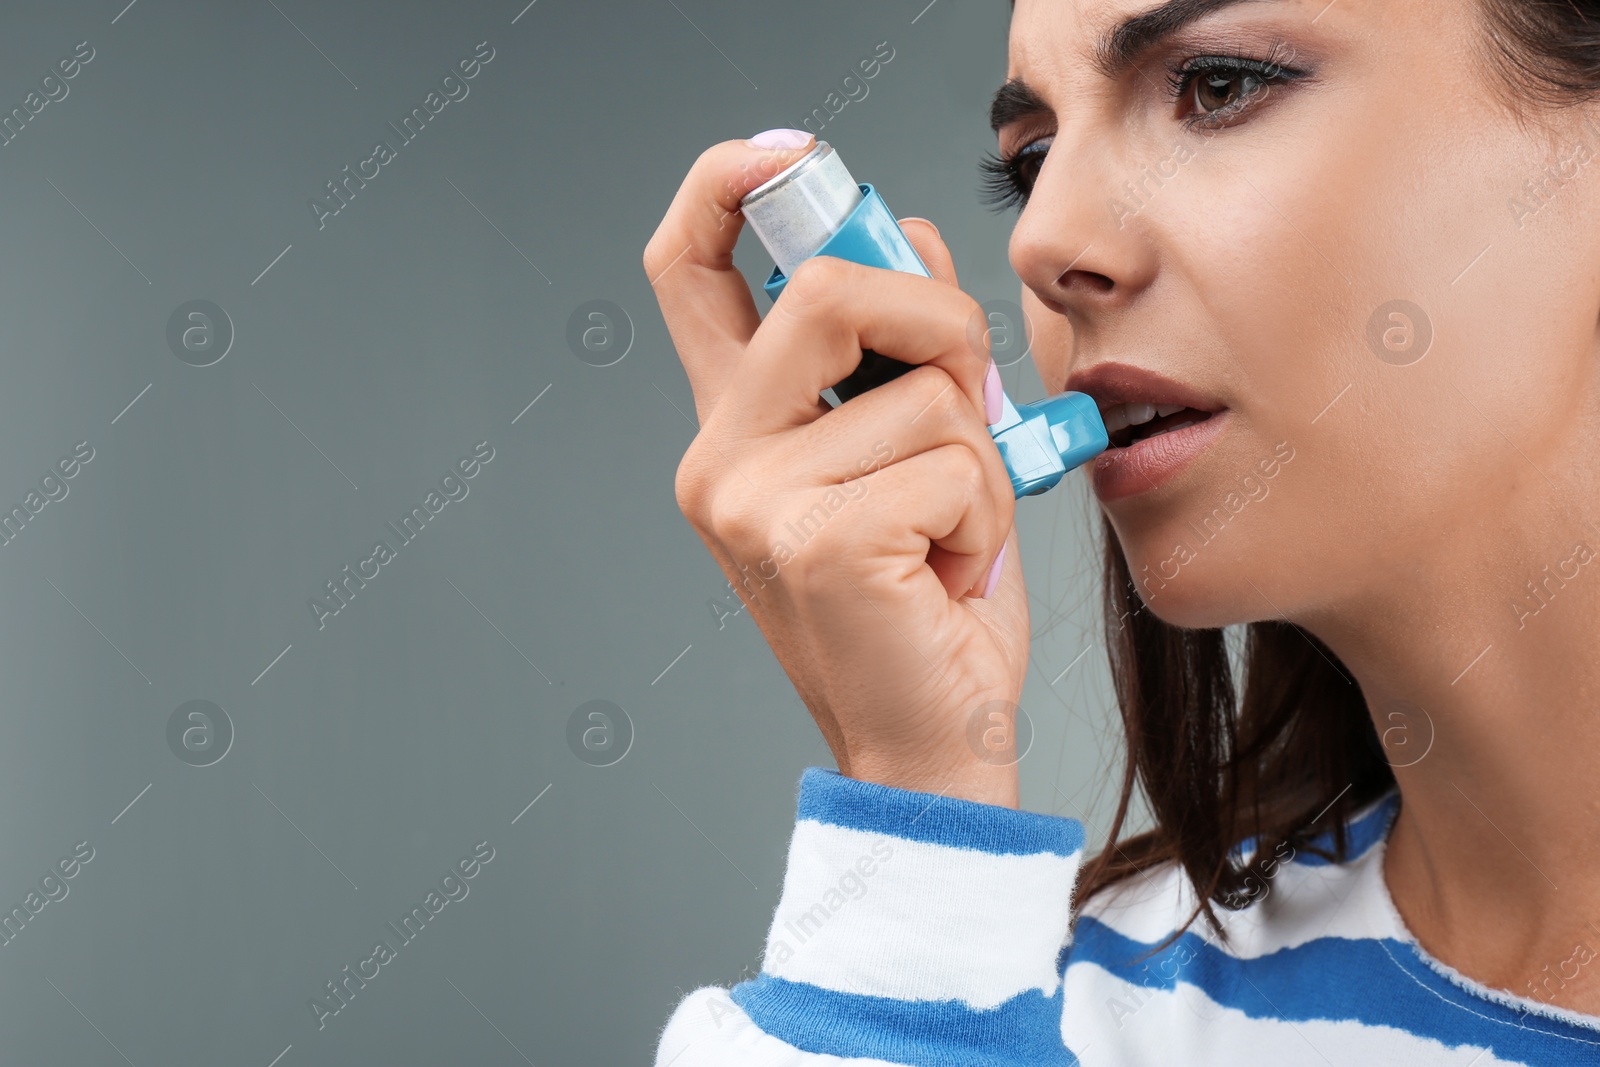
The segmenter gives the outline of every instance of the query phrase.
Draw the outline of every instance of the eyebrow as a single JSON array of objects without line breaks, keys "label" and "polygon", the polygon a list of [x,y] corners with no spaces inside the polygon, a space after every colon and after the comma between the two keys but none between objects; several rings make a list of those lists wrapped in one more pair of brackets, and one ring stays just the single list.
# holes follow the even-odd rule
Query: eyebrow
[{"label": "eyebrow", "polygon": [[[1123,21],[1101,39],[1094,50],[1092,64],[1106,78],[1116,78],[1142,54],[1167,37],[1193,22],[1223,8],[1255,0],[1166,0],[1166,2]],[[1020,78],[1011,78],[996,91],[990,105],[990,126],[996,132],[1013,121],[1050,111],[1049,105],[1037,91]]]}]

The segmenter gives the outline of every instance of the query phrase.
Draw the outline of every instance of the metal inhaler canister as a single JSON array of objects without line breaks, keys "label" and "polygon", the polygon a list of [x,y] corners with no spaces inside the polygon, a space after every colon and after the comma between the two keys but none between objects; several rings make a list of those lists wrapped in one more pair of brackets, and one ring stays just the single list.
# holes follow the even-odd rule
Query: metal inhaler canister
[{"label": "metal inhaler canister", "polygon": [[[776,302],[794,269],[812,255],[829,255],[866,265],[931,276],[877,191],[868,183],[856,183],[828,142],[818,141],[809,153],[746,195],[740,205],[742,215],[777,264],[762,288]],[[1108,436],[1094,400],[1084,393],[1070,392],[1017,406],[1002,392],[1002,418],[989,429],[1008,470],[1016,497],[1040,494],[1057,484],[1066,473],[1108,448]],[[865,349],[860,365],[832,389],[842,403],[909,370],[913,366]]]}]

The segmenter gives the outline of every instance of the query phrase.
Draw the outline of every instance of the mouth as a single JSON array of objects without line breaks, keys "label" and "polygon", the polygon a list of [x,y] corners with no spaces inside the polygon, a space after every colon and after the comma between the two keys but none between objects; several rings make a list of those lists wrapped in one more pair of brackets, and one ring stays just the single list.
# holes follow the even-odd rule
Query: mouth
[{"label": "mouth", "polygon": [[1202,422],[1210,418],[1213,413],[1174,403],[1153,403],[1140,401],[1100,405],[1101,415],[1106,428],[1110,445],[1114,448],[1127,448],[1138,442]]},{"label": "mouth", "polygon": [[1086,393],[1095,400],[1107,431],[1109,447],[1094,461],[1093,480],[1097,496],[1107,501],[1154,489],[1174,476],[1217,437],[1227,422],[1225,404],[1194,387],[1129,364],[1101,363],[1074,373],[1066,383],[1067,390]]}]

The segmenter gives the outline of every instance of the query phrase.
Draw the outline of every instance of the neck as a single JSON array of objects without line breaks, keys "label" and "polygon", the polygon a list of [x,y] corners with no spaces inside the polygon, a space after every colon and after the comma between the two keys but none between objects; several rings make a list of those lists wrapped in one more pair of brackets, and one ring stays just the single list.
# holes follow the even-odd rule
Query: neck
[{"label": "neck", "polygon": [[1600,1014],[1600,706],[1600,532],[1569,502],[1597,499],[1588,486],[1573,484],[1560,493],[1535,474],[1524,499],[1455,526],[1464,535],[1430,545],[1426,569],[1390,563],[1369,602],[1304,623],[1335,652],[1360,684],[1402,793],[1402,807],[1385,855],[1385,875],[1398,912],[1426,950],[1474,979],[1512,993],[1590,1014]]}]

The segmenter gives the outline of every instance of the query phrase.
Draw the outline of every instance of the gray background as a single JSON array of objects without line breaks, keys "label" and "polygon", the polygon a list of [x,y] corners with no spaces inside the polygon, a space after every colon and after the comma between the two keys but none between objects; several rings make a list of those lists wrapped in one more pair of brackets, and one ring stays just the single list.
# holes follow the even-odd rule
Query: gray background
[{"label": "gray background", "polygon": [[[0,554],[0,912],[17,906],[57,859],[88,840],[96,855],[0,954],[0,1064],[46,1064],[643,1063],[683,991],[753,972],[778,891],[800,769],[832,760],[749,616],[716,622],[725,580],[674,504],[673,473],[694,432],[692,398],[639,262],[643,247],[693,158],[711,143],[801,121],[883,40],[896,54],[822,133],[899,214],[932,217],[953,249],[965,288],[981,299],[1018,299],[1005,251],[1010,221],[978,204],[975,159],[991,145],[985,106],[1005,72],[1006,6],[998,0],[784,3],[696,0],[380,3],[375,0],[8,0],[0,22],[0,112],[20,105],[57,60],[87,39],[97,54],[0,154],[5,315],[0,316],[0,504],[10,508],[81,440],[95,456]],[[1036,637],[1025,703],[1038,734],[1022,764],[1025,807],[1104,820],[1117,748],[1098,619],[1092,506],[1082,478],[1018,506]],[[482,839],[497,851],[469,888],[320,1031],[308,1003]],[[482,439],[496,458],[320,632],[306,601],[370,547]],[[484,40],[496,53],[470,86],[320,231],[307,204]],[[178,360],[166,341],[168,316],[194,298],[221,304],[237,332],[226,358],[202,369]],[[566,743],[569,716],[592,698],[621,705],[637,733],[625,759],[602,769],[582,763]],[[637,333],[625,359],[601,369],[579,360],[565,339],[573,310],[599,298],[624,308]],[[236,735],[223,760],[187,766],[166,740],[173,709],[196,698],[224,708]],[[1003,372],[1014,399],[1042,393],[1030,359]],[[747,234],[738,260],[754,286],[771,263]]]}]

